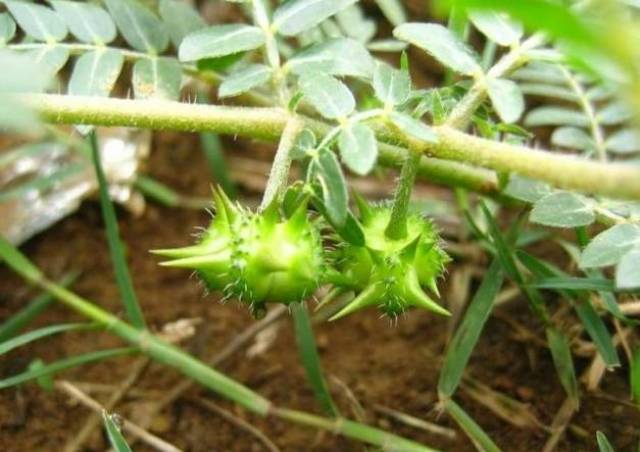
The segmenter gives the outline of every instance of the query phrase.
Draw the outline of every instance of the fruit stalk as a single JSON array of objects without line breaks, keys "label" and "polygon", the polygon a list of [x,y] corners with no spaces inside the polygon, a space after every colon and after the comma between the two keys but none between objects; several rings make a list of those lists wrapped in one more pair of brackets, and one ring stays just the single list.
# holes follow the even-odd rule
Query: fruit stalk
[{"label": "fruit stalk", "polygon": [[283,131],[272,165],[267,183],[259,210],[261,211],[267,208],[274,200],[277,202],[287,184],[291,162],[291,151],[298,135],[302,129],[302,122],[293,116],[287,123]]},{"label": "fruit stalk", "polygon": [[391,217],[388,225],[385,231],[385,235],[390,239],[397,240],[406,237],[407,233],[407,228],[406,224],[411,195],[421,159],[421,154],[411,149],[402,167],[400,176],[394,197]]}]

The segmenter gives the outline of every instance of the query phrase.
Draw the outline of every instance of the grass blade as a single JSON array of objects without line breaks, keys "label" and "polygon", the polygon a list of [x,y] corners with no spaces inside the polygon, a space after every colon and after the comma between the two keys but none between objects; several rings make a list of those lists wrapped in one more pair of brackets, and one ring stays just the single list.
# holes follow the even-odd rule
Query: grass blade
[{"label": "grass blade", "polygon": [[[588,292],[558,288],[557,291],[571,300],[573,300],[573,305],[585,329],[597,348],[605,363],[609,367],[614,367],[620,365],[619,357],[608,330],[605,324],[596,311],[591,302]],[[518,251],[518,256],[520,260],[536,278],[546,278],[557,277],[566,278],[568,275],[550,264],[542,261],[526,253]]]},{"label": "grass blade", "polygon": [[219,136],[209,132],[200,133],[200,138],[203,151],[208,162],[211,173],[216,181],[223,189],[226,194],[232,199],[237,198],[237,190],[230,178],[226,162],[222,151],[222,147]]},{"label": "grass blade", "polygon": [[634,351],[632,361],[630,364],[630,380],[631,394],[634,401],[640,406],[640,347]]},{"label": "grass blade", "polygon": [[553,327],[548,327],[546,330],[547,341],[551,352],[553,361],[561,383],[567,394],[575,403],[577,408],[579,401],[578,385],[572,358],[569,342],[565,334]]},{"label": "grass blade", "polygon": [[[50,294],[44,293],[39,295],[27,304],[27,306],[14,314],[0,325],[0,343],[5,341],[15,336],[16,334],[27,326],[53,302],[53,298]],[[77,274],[68,274],[61,279],[60,284],[65,287],[71,285],[76,278]]]},{"label": "grass blade", "polygon": [[184,196],[175,191],[170,187],[148,176],[142,175],[138,175],[134,184],[136,188],[144,194],[146,198],[152,199],[162,205],[169,207],[178,207],[196,209],[205,209],[212,206],[212,202],[210,199]]},{"label": "grass blade", "polygon": [[444,408],[447,412],[467,435],[473,443],[477,450],[483,452],[500,452],[500,449],[479,425],[456,403],[451,399],[447,399],[444,405]]},{"label": "grass blade", "polygon": [[90,135],[90,140],[92,151],[92,157],[96,174],[98,181],[102,213],[105,224],[111,258],[114,268],[116,280],[122,299],[123,304],[128,317],[134,326],[141,329],[145,327],[145,321],[134,290],[119,234],[116,213],[108,192],[108,184],[102,168],[99,155],[97,137],[94,129]]},{"label": "grass blade", "polygon": [[102,415],[103,421],[108,438],[111,445],[116,452],[133,452],[127,443],[114,419],[114,415],[110,414],[105,410],[103,410]]},{"label": "grass blade", "polygon": [[599,450],[599,452],[615,452],[615,450],[604,433],[600,431],[596,431],[596,438]]},{"label": "grass blade", "polygon": [[385,451],[420,452],[437,452],[437,450],[429,447],[370,426],[356,422],[343,418],[335,418],[329,419],[303,412],[283,408],[273,407],[273,414],[278,417],[289,421],[340,434],[350,438],[376,446]]},{"label": "grass blade", "polygon": [[300,359],[305,370],[309,382],[313,390],[316,399],[326,414],[333,417],[338,416],[339,413],[328,390],[326,382],[322,370],[311,323],[305,302],[295,303],[291,305],[293,315],[296,338]]},{"label": "grass blade", "polygon": [[620,366],[620,361],[616,349],[606,325],[593,306],[588,297],[576,302],[575,309],[585,329],[594,343],[608,368]]},{"label": "grass blade", "polygon": [[448,348],[438,382],[438,391],[441,399],[447,399],[453,395],[459,384],[468,361],[492,309],[494,301],[504,281],[504,277],[499,260],[494,259],[486,273],[481,284],[473,298],[468,308],[464,318],[457,330]]},{"label": "grass blade", "polygon": [[26,280],[31,283],[36,283],[44,277],[41,271],[34,265],[15,247],[10,244],[4,237],[0,235],[0,256],[5,262],[9,266]]},{"label": "grass blade", "polygon": [[[70,308],[102,325],[109,326],[109,331],[136,347],[116,350],[109,350],[93,353],[92,361],[140,351],[156,361],[176,369],[187,377],[254,413],[264,416],[271,415],[300,424],[314,427],[379,446],[391,450],[426,452],[433,452],[434,449],[367,425],[341,418],[329,419],[298,411],[275,407],[271,402],[252,390],[212,368],[178,348],[166,343],[146,330],[140,331],[91,302],[44,278],[35,266],[13,246],[0,237],[0,255],[14,271],[27,280],[33,276],[34,269],[40,276],[32,281],[44,289]],[[44,370],[23,374],[0,381],[0,389],[45,374]],[[55,363],[54,372],[77,364],[78,357]],[[104,356],[94,356],[100,352]],[[46,367],[49,371],[53,364]]]},{"label": "grass blade", "polygon": [[120,348],[97,351],[59,360],[52,363],[37,367],[17,375],[0,380],[0,389],[4,389],[37,378],[59,372],[64,370],[93,362],[100,361],[116,357],[134,354],[139,351],[138,348],[128,347],[126,348]]},{"label": "grass blade", "polygon": [[524,276],[518,267],[514,257],[515,253],[515,248],[512,244],[517,236],[520,228],[523,217],[514,223],[509,233],[509,237],[506,240],[490,212],[484,204],[481,204],[488,226],[489,233],[495,246],[497,256],[506,274],[516,283],[526,296],[532,309],[545,325],[549,323],[548,315],[545,307],[544,300],[539,292],[535,289],[528,286]]},{"label": "grass blade", "polygon": [[588,290],[609,292],[613,292],[615,289],[613,282],[603,278],[588,278],[565,276],[554,277],[544,278],[531,285],[532,287],[544,289],[556,289],[579,290]]},{"label": "grass blade", "polygon": [[50,326],[34,330],[0,343],[0,356],[14,349],[47,336],[54,335],[63,332],[85,330],[95,328],[95,325],[83,323],[72,323],[68,324],[62,324]]}]

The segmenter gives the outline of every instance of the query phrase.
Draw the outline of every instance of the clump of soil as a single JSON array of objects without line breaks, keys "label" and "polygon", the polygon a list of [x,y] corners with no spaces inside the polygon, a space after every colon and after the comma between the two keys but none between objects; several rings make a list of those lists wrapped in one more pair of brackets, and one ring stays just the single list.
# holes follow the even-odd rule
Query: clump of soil
[{"label": "clump of soil", "polygon": [[[354,407],[344,390],[345,385],[364,408],[364,421],[442,450],[467,452],[475,449],[453,422],[435,410],[437,379],[448,335],[447,320],[423,311],[413,310],[394,325],[371,309],[336,322],[317,324],[316,334],[326,375],[342,384],[331,384],[343,415],[354,418]],[[196,280],[183,271],[159,268],[149,249],[187,244],[195,228],[210,221],[206,212],[164,208],[150,203],[141,219],[120,211],[120,226],[135,287],[149,325],[157,329],[180,318],[202,318],[197,334],[183,345],[194,354],[209,354],[223,347],[253,321],[246,308],[234,303],[220,304],[216,295],[205,297]],[[468,376],[529,405],[542,424],[549,425],[565,397],[548,352],[533,341],[515,340],[514,329],[503,319],[510,318],[545,337],[522,299],[503,306],[489,322],[469,365]],[[150,429],[178,447],[190,451],[263,451],[261,442],[193,401],[198,397],[211,399],[252,423],[284,451],[362,451],[363,444],[270,418],[262,420],[195,386],[160,415]],[[79,212],[29,242],[22,249],[53,279],[72,269],[83,272],[72,289],[113,312],[121,313],[99,208],[95,202],[86,202]],[[58,392],[47,392],[33,383],[0,391],[0,451],[59,451],[84,423],[89,411]],[[319,412],[299,362],[289,315],[278,326],[275,341],[262,353],[248,358],[245,348],[224,362],[220,369],[282,406]],[[583,393],[580,410],[557,450],[595,450],[595,431],[603,430],[619,450],[633,450],[638,439],[639,414],[629,403],[625,369],[607,373],[598,393]],[[186,134],[159,134],[149,165],[150,174],[181,192],[208,197],[210,176],[195,137]],[[120,341],[106,333],[85,332],[60,335],[14,351],[0,358],[0,377],[20,372],[35,358],[50,361],[85,352],[120,345]],[[549,435],[542,429],[518,429],[496,416],[461,390],[455,398],[504,450],[541,450]],[[127,416],[166,393],[182,379],[175,371],[152,363],[116,411]],[[100,363],[65,372],[64,377],[74,381],[115,386],[128,375],[136,357]],[[35,293],[4,267],[0,269],[0,322],[21,308]],[[455,440],[402,424],[373,410],[378,404],[457,430]],[[35,326],[78,320],[77,316],[62,306],[55,304],[37,320]],[[106,443],[100,431],[86,445],[86,450],[105,450]],[[134,448],[138,451],[151,450],[139,442]],[[103,402],[110,394],[94,393]],[[577,361],[579,371],[590,361]],[[451,263],[450,274],[460,262]]]}]

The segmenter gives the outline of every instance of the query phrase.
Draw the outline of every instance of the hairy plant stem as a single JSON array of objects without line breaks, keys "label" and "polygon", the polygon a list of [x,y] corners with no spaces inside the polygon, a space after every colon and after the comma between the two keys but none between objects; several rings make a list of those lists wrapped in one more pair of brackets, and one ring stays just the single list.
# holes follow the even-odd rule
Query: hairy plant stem
[{"label": "hairy plant stem", "polygon": [[394,196],[391,215],[389,222],[385,230],[385,234],[389,239],[396,240],[403,239],[407,234],[407,216],[409,208],[411,195],[422,155],[415,150],[410,148],[408,155],[402,167],[400,176]]},{"label": "hairy plant stem", "polygon": [[291,151],[295,144],[296,139],[302,129],[303,123],[296,118],[292,116],[287,122],[280,139],[279,143],[271,168],[270,173],[259,210],[264,210],[275,200],[281,196],[283,190],[287,185],[291,163]]},{"label": "hairy plant stem", "polygon": [[[495,175],[487,177],[464,165],[451,166],[450,160],[490,168],[496,171],[514,173],[547,182],[556,187],[617,198],[640,199],[640,170],[634,166],[612,163],[606,164],[476,137],[456,130],[448,126],[433,127],[438,139],[437,143],[422,142],[388,128],[378,127],[376,132],[380,141],[381,162],[392,165],[403,162],[407,152],[400,147],[415,142],[419,143],[418,150],[431,158],[421,161],[419,174],[437,173],[439,180],[463,182],[471,189],[486,193],[498,194],[499,190]],[[279,108],[256,108],[211,106],[162,101],[136,101],[119,99],[39,94],[15,96],[40,114],[43,119],[49,122],[63,124],[89,124],[107,126],[121,126],[193,132],[209,131],[236,136],[250,137],[273,142],[278,140],[291,115]],[[304,125],[323,137],[332,128],[325,123],[299,116]],[[444,159],[433,163],[431,157]],[[459,169],[464,170],[464,175],[455,174]]]}]

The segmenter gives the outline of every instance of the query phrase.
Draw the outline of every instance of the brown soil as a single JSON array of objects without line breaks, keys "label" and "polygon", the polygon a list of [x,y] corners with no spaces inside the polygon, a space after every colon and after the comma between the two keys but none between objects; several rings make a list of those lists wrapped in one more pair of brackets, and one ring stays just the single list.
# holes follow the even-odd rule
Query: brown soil
[{"label": "brown soil", "polygon": [[[468,451],[475,450],[462,432],[453,440],[398,423],[374,411],[374,405],[382,405],[458,430],[451,420],[435,411],[437,378],[447,335],[447,320],[415,310],[393,325],[373,311],[366,311],[334,323],[321,323],[315,330],[326,374],[342,380],[364,407],[367,422],[446,451]],[[221,305],[213,295],[204,299],[196,281],[182,271],[161,269],[148,249],[185,244],[196,225],[204,225],[209,217],[203,212],[163,208],[151,203],[140,219],[120,211],[120,224],[136,289],[149,325],[156,329],[177,319],[199,317],[203,320],[195,337],[184,346],[195,354],[218,350],[254,321],[243,307],[233,303]],[[565,398],[547,351],[530,341],[514,340],[514,330],[503,318],[515,319],[543,338],[543,334],[522,299],[507,304],[489,322],[468,368],[468,375],[490,387],[530,405],[533,413],[548,426]],[[362,444],[273,419],[257,418],[196,387],[166,410],[151,429],[174,445],[189,451],[262,451],[262,445],[248,434],[192,401],[197,395],[212,399],[257,426],[284,451],[364,451]],[[120,309],[98,204],[88,201],[79,212],[27,243],[22,249],[50,276],[57,277],[74,268],[83,271],[73,290],[116,313]],[[73,437],[86,420],[88,411],[58,392],[48,393],[34,383],[0,391],[0,451],[60,451],[67,440]],[[250,359],[243,349],[222,365],[220,369],[280,405],[314,412],[318,411],[298,359],[288,315],[279,328],[275,342],[263,353]],[[595,450],[595,430],[603,430],[619,450],[634,450],[640,415],[623,402],[629,400],[625,369],[606,373],[599,394],[583,393],[580,411],[557,450]],[[153,151],[149,173],[180,191],[203,196],[208,195],[210,179],[195,136],[162,133],[162,144]],[[0,359],[1,378],[19,372],[36,357],[48,361],[121,344],[109,334],[84,333],[64,334],[15,351]],[[548,437],[548,432],[515,428],[460,391],[455,399],[476,419],[505,451],[540,450]],[[149,393],[128,397],[116,410],[125,415],[143,407],[146,400],[175,386],[182,378],[174,371],[152,364],[134,388]],[[64,372],[65,378],[84,382],[117,384],[127,376],[136,358],[123,358]],[[4,267],[0,271],[0,321],[10,316],[35,294]],[[63,306],[54,305],[35,322],[39,326],[78,319]],[[342,412],[353,418],[352,406],[341,389],[334,390]],[[106,445],[100,430],[87,444],[86,450],[104,450]],[[590,361],[577,361],[580,372]],[[145,445],[137,444],[134,450],[149,450]],[[462,264],[453,262],[449,272]],[[105,393],[95,397],[105,400]]]}]

